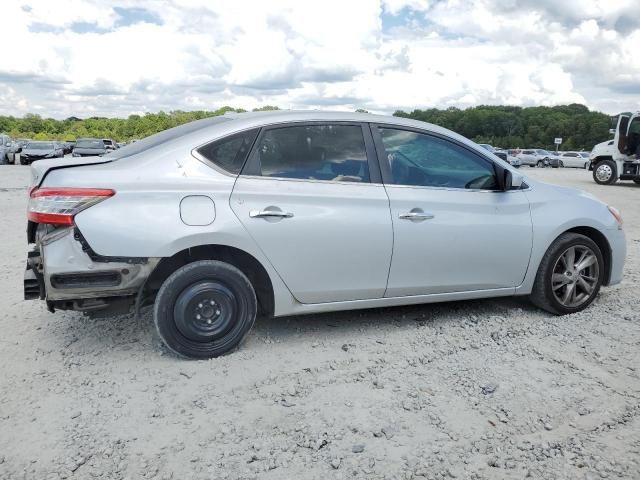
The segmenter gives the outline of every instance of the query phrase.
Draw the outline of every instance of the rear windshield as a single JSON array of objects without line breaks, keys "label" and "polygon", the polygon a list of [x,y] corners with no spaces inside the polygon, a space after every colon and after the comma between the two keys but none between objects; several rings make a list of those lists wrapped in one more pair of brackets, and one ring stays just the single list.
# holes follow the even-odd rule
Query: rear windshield
[{"label": "rear windshield", "polygon": [[216,124],[231,120],[233,117],[220,115],[191,122],[169,129],[163,131],[142,139],[125,146],[106,155],[105,157],[111,160],[116,160],[140,153],[157,146],[161,144],[179,137]]},{"label": "rear windshield", "polygon": [[81,139],[76,142],[75,146],[79,148],[100,149],[104,149],[104,144],[102,140],[92,139]]}]

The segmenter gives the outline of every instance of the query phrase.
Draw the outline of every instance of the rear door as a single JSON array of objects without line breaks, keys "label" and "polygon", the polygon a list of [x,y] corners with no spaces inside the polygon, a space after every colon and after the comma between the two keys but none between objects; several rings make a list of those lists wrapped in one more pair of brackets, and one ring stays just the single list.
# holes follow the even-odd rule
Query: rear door
[{"label": "rear door", "polygon": [[373,128],[374,137],[379,155],[383,177],[390,202],[394,233],[393,255],[386,296],[391,297],[508,288],[520,285],[526,272],[532,247],[532,226],[529,203],[523,190],[498,191],[495,169],[491,160],[444,136],[393,126],[379,126]]},{"label": "rear door", "polygon": [[388,199],[382,183],[369,128],[361,123],[331,123],[300,123],[280,125],[263,129],[245,166],[235,185],[230,202],[232,209],[269,260],[297,300],[303,303],[316,303],[379,298],[384,294],[390,265],[393,239]]}]

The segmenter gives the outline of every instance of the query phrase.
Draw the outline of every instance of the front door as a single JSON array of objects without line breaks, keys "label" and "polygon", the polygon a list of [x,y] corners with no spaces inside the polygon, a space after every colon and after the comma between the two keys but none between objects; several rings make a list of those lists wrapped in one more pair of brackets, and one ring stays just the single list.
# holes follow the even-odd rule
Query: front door
[{"label": "front door", "polygon": [[316,303],[379,298],[384,294],[390,265],[393,237],[387,194],[382,184],[369,130],[360,124],[326,124],[310,123],[266,128],[260,135],[245,168],[237,180],[231,198],[232,209],[298,301],[305,303]]},{"label": "front door", "polygon": [[494,167],[491,160],[446,137],[391,127],[374,128],[377,149],[383,153],[380,157],[383,176],[390,202],[394,233],[393,255],[386,296],[391,297],[516,287],[522,283],[528,266],[532,245],[532,225],[528,201],[523,190],[498,191]]}]

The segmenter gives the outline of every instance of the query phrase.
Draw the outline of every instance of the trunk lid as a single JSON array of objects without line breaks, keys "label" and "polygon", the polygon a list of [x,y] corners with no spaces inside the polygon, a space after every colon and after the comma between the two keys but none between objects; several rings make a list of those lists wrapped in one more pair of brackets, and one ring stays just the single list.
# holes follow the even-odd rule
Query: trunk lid
[{"label": "trunk lid", "polygon": [[107,163],[111,161],[111,159],[107,157],[86,157],[78,158],[71,157],[55,159],[39,160],[31,164],[31,175],[30,188],[40,185],[48,172],[55,169],[66,168],[70,168],[96,164]]}]

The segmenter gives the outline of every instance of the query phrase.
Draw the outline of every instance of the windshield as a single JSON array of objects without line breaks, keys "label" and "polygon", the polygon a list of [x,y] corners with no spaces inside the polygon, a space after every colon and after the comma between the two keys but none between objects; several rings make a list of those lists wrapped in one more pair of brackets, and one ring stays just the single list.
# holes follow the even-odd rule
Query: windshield
[{"label": "windshield", "polygon": [[77,141],[75,145],[77,148],[100,149],[104,149],[105,146],[102,140],[94,139],[82,139]]},{"label": "windshield", "polygon": [[534,150],[539,154],[544,155],[548,155],[549,153],[548,151],[541,149],[536,149],[538,150]]},{"label": "windshield", "polygon": [[584,158],[588,158],[589,156],[589,152],[579,152],[579,155]]},{"label": "windshield", "polygon": [[26,149],[39,150],[50,150],[54,149],[54,144],[52,143],[47,142],[45,143],[31,143],[27,144]]}]

